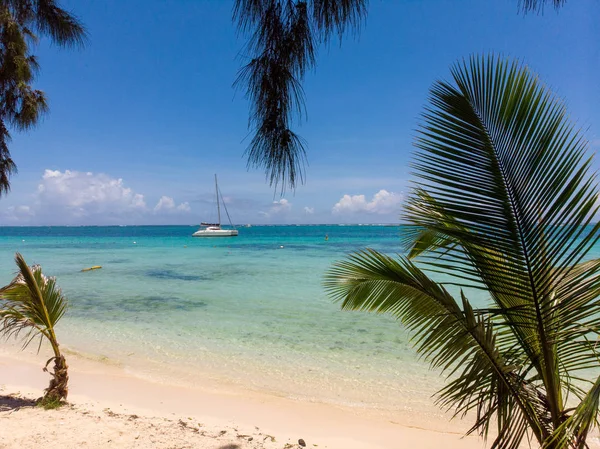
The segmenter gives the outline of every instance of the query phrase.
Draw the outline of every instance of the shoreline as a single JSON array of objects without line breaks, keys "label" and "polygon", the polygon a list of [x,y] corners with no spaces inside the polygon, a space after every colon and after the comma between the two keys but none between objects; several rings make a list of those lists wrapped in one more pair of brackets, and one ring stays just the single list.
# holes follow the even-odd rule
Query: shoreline
[{"label": "shoreline", "polygon": [[[365,230],[350,226],[325,243],[321,227],[299,227],[295,231],[254,229],[235,247],[191,238],[183,228],[164,231],[135,229],[130,232],[110,231],[102,227],[97,230],[63,230],[40,235],[33,232],[5,239],[6,250],[20,249],[30,262],[41,264],[48,275],[56,276],[70,303],[70,310],[61,325],[59,338],[63,349],[69,349],[85,358],[109,365],[118,364],[128,373],[151,382],[195,386],[200,376],[203,390],[214,386],[219,391],[248,390],[300,402],[321,402],[370,416],[387,414],[391,420],[414,426],[436,422],[435,428],[454,431],[457,426],[466,431],[467,424],[450,422],[434,404],[431,397],[444,377],[429,373],[410,345],[406,332],[390,317],[362,314],[342,313],[322,291],[320,279],[330,263],[348,250],[370,242],[379,249],[396,247],[397,231],[371,227]],[[15,263],[3,259],[5,282],[10,282]],[[101,265],[103,269],[81,274],[81,267]],[[74,367],[73,356],[66,351],[67,363]],[[261,263],[255,263],[259,254]]]},{"label": "shoreline", "polygon": [[[399,441],[406,447],[459,449],[484,448],[484,441],[475,436],[463,437],[463,432],[439,431],[442,423],[428,422],[426,427],[414,425],[366,410],[298,400],[252,391],[216,389],[203,385],[193,388],[154,382],[133,376],[121,368],[71,357],[69,362],[70,386],[69,402],[76,407],[59,413],[74,414],[82,418],[93,412],[109,409],[112,414],[127,416],[132,414],[169,420],[186,420],[202,422],[207,432],[218,435],[225,427],[235,429],[242,435],[254,435],[245,447],[284,447],[284,443],[296,447],[299,438],[305,439],[309,448],[314,444],[320,447],[354,449],[397,449]],[[0,352],[0,395],[20,394],[31,399],[41,395],[48,382],[48,375],[41,370],[45,358],[41,355],[34,361],[26,357]],[[0,431],[0,437],[12,447],[24,448],[24,441],[11,440],[10,435],[20,433],[11,427],[11,417],[7,416]],[[257,446],[260,435],[274,436],[279,446]],[[467,427],[467,422],[451,421],[455,428]]]}]

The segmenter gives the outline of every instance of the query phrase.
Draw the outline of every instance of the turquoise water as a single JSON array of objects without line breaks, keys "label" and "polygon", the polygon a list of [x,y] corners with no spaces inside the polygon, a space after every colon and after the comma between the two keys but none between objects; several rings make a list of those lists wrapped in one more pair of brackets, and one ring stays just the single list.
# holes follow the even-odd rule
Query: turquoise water
[{"label": "turquoise water", "polygon": [[[61,342],[72,351],[119,364],[134,374],[162,381],[194,384],[207,377],[249,388],[286,396],[380,409],[429,412],[432,406],[431,394],[442,384],[438,374],[429,372],[425,363],[418,361],[407,334],[390,318],[360,313],[343,312],[326,296],[322,287],[322,275],[331,263],[360,248],[369,247],[388,253],[398,252],[400,227],[366,226],[259,226],[240,229],[239,238],[193,239],[194,226],[164,226],[159,227],[72,227],[0,228],[0,281],[3,285],[11,280],[15,270],[14,253],[19,250],[30,264],[40,263],[47,275],[56,276],[70,303],[70,310],[58,329]],[[102,270],[80,272],[82,268],[101,264]]]}]

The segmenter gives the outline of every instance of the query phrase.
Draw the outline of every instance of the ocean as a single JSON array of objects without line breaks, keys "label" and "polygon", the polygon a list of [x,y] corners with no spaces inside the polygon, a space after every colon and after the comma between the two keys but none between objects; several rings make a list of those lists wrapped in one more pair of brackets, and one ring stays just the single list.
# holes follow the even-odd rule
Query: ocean
[{"label": "ocean", "polygon": [[[193,226],[64,227],[0,227],[0,281],[4,286],[15,274],[14,253],[19,250],[29,264],[40,264],[45,274],[56,277],[71,306],[56,330],[68,358],[71,354],[121,366],[131,374],[161,382],[195,385],[208,378],[243,388],[294,398],[395,413],[402,412],[424,416],[438,413],[431,395],[444,383],[438,372],[429,371],[427,363],[419,360],[402,325],[388,317],[356,312],[344,312],[323,292],[323,275],[333,262],[344,258],[350,252],[368,247],[390,254],[400,252],[400,226],[321,225],[317,226],[262,226],[242,227],[237,238],[192,238]],[[103,269],[84,272],[80,270],[99,264]]]}]

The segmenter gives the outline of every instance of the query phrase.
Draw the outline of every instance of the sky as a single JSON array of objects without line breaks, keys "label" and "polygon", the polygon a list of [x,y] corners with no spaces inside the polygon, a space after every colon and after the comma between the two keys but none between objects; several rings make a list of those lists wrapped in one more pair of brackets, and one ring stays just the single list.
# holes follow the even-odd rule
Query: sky
[{"label": "sky", "polygon": [[349,36],[319,48],[317,66],[304,80],[308,118],[293,129],[309,142],[306,183],[282,195],[267,183],[262,170],[247,169],[244,152],[249,141],[248,102],[232,85],[244,57],[245,37],[238,34],[231,20],[233,0],[62,0],[59,4],[78,16],[88,29],[89,41],[83,49],[61,49],[42,39],[34,50],[42,67],[34,85],[46,93],[51,109],[38,126],[25,133],[14,132],[10,149],[20,172],[12,178],[12,193],[0,199],[0,225],[34,225],[195,224],[216,219],[213,174],[219,175],[219,185],[234,223],[271,224],[304,223],[399,223],[402,203],[410,187],[412,143],[433,82],[449,78],[449,67],[463,57],[491,52],[525,62],[558,95],[566,101],[571,118],[584,129],[592,152],[600,148],[600,3],[595,0],[569,0],[559,12],[549,7],[543,14],[519,14],[518,0],[371,0],[367,20],[358,37]]}]

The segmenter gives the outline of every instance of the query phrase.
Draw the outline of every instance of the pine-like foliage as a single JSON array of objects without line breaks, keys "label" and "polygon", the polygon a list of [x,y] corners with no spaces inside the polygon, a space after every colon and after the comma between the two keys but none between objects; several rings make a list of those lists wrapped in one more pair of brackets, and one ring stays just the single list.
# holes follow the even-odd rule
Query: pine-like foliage
[{"label": "pine-like foliage", "polygon": [[79,21],[72,15],[58,6],[56,0],[0,0],[0,196],[10,190],[10,177],[16,170],[16,166],[11,157],[8,145],[10,138],[9,128],[24,130],[31,128],[48,109],[44,93],[31,87],[39,67],[35,56],[31,54],[31,46],[37,42],[38,35],[47,36],[56,44],[63,46],[81,45],[85,38],[85,30]]},{"label": "pine-like foliage", "polygon": [[[490,431],[495,435],[491,448],[516,449],[527,436],[534,439],[545,449],[585,448],[588,432],[597,425],[600,385],[598,374],[600,322],[600,259],[591,258],[590,251],[600,238],[600,224],[592,224],[599,211],[597,176],[590,172],[592,158],[587,156],[588,142],[569,120],[565,106],[524,65],[492,56],[472,58],[453,67],[452,82],[438,81],[433,87],[416,143],[415,184],[407,202],[404,233],[409,256],[392,257],[369,250],[357,253],[336,264],[327,274],[326,287],[343,308],[391,314],[413,331],[416,348],[434,367],[449,375],[449,382],[439,393],[439,403],[459,416],[474,417],[472,431],[486,437]],[[483,291],[486,302],[476,307],[467,299],[466,287]],[[457,295],[445,284],[437,282],[426,273],[450,275]]]},{"label": "pine-like foliage", "polygon": [[[369,0],[235,0],[233,15],[240,31],[250,37],[242,55],[250,61],[240,69],[234,86],[244,90],[251,104],[249,121],[252,137],[246,151],[249,167],[264,168],[268,182],[276,187],[281,185],[281,193],[288,187],[294,189],[298,183],[304,183],[306,156],[306,142],[291,129],[294,121],[300,122],[306,116],[302,80],[307,70],[314,68],[319,45],[328,41],[333,37],[341,39],[346,32],[357,33],[367,16]],[[520,10],[524,12],[542,12],[547,4],[559,10],[568,0],[517,0]]]},{"label": "pine-like foliage", "polygon": [[242,32],[251,35],[244,54],[249,55],[250,61],[240,69],[235,85],[244,88],[251,103],[250,122],[254,135],[247,149],[248,165],[265,169],[267,178],[271,185],[281,186],[282,192],[288,186],[293,188],[304,180],[305,146],[303,139],[291,130],[292,120],[302,118],[304,114],[304,95],[301,82],[306,71],[314,67],[318,45],[337,35],[340,39],[347,30],[357,32],[366,16],[368,0],[311,0],[303,1],[281,0],[235,0],[234,18]]},{"label": "pine-like foliage", "polygon": [[546,5],[550,5],[556,9],[558,9],[563,6],[568,0],[520,0],[519,5],[521,9],[525,12],[543,12]]}]

